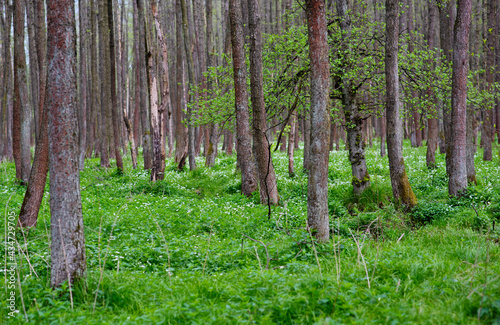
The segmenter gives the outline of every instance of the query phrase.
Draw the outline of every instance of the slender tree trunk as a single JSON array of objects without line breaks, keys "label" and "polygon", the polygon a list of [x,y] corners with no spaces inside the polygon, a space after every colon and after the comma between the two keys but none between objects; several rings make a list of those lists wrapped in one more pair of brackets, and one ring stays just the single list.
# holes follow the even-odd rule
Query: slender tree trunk
[{"label": "slender tree trunk", "polygon": [[249,124],[249,119],[246,65],[245,56],[245,44],[242,17],[241,4],[240,0],[229,0],[229,14],[231,30],[231,36],[233,60],[233,66],[235,94],[236,126],[238,149],[237,153],[239,164],[241,169],[242,185],[242,194],[248,196],[257,190],[257,182],[251,144],[252,143]]},{"label": "slender tree trunk", "polygon": [[48,67],[48,83],[47,87],[49,114],[48,113],[49,133],[50,203],[51,219],[51,286],[56,287],[68,280],[70,286],[86,275],[86,262],[83,221],[80,194],[80,183],[78,167],[78,140],[77,133],[73,131],[78,129],[77,111],[76,40],[76,34],[74,8],[74,2],[67,0],[47,0]]},{"label": "slender tree trunk", "polygon": [[476,177],[474,158],[476,151],[476,140],[474,134],[474,128],[476,120],[474,108],[468,107],[467,110],[466,133],[466,161],[467,179],[468,183],[472,183],[477,184]]},{"label": "slender tree trunk", "polygon": [[[435,107],[430,107],[429,110],[433,116],[428,119],[428,127],[426,162],[428,168],[434,168],[436,164],[435,158],[435,154],[437,150],[438,146],[438,130],[437,110],[438,108],[436,104]],[[428,0],[429,10],[428,38],[428,45],[430,49],[434,49],[435,46],[434,41],[436,37],[435,33],[437,29],[437,8],[433,0]],[[429,86],[427,93],[429,101],[437,102],[434,97],[433,89]],[[433,64],[435,58],[431,58],[429,63]]]},{"label": "slender tree trunk", "polygon": [[466,112],[468,61],[468,51],[472,0],[459,0],[457,7],[457,16],[454,29],[453,50],[452,102],[451,120],[453,121],[451,128],[450,155],[450,163],[449,194],[455,196],[459,195],[462,190],[466,189],[467,185],[466,152]]},{"label": "slender tree trunk", "polygon": [[14,103],[14,159],[17,152],[16,169],[16,178],[20,179],[22,183],[27,184],[29,179],[31,168],[30,137],[30,119],[31,105],[28,92],[26,72],[26,60],[24,48],[24,34],[25,12],[25,4],[23,0],[14,0],[14,92],[15,96]]},{"label": "slender tree trunk", "polygon": [[262,57],[262,46],[261,25],[259,0],[248,0],[249,27],[250,39],[250,75],[251,97],[253,116],[253,131],[254,143],[258,167],[258,171],[260,187],[260,196],[262,204],[278,204],[279,199],[278,194],[275,174],[270,151],[270,147],[266,135],[266,114],[264,101],[263,82]]},{"label": "slender tree trunk", "polygon": [[[438,7],[440,11],[440,45],[444,55],[444,63],[451,64],[452,52],[453,31],[454,15],[454,1],[441,0]],[[449,169],[450,163],[449,159],[450,155],[451,123],[450,108],[451,98],[446,98],[443,104],[443,121],[445,142],[447,174],[449,175]]]},{"label": "slender tree trunk", "polygon": [[100,119],[98,119],[100,102],[98,76],[97,41],[97,23],[96,19],[97,13],[97,0],[91,0],[91,11],[90,16],[91,22],[91,37],[90,44],[91,60],[90,64],[91,78],[91,122],[89,126],[90,131],[89,134],[87,150],[87,157],[91,157],[93,151],[98,152],[96,145],[96,138],[98,138],[99,131]]},{"label": "slender tree trunk", "polygon": [[117,98],[116,75],[116,65],[117,61],[115,57],[114,23],[113,20],[113,4],[112,0],[107,0],[108,4],[107,8],[108,12],[109,40],[109,71],[110,85],[109,83],[111,98],[111,111],[113,131],[114,149],[118,171],[123,171],[123,163],[120,151],[121,143],[120,145],[121,131],[121,120],[119,112],[119,104]]},{"label": "slender tree trunk", "polygon": [[110,62],[109,55],[109,26],[107,4],[107,0],[100,0],[99,5],[99,50],[101,78],[100,83],[100,92],[101,96],[100,105],[100,120],[98,120],[100,127],[100,163],[101,167],[108,168],[110,167],[109,154],[109,129],[108,131],[109,124],[107,118],[108,112],[110,109],[110,77],[109,66]]},{"label": "slender tree trunk", "polygon": [[176,47],[177,51],[176,56],[176,75],[177,91],[176,112],[175,110],[176,118],[176,149],[175,162],[179,164],[179,168],[181,170],[185,163],[187,152],[187,143],[185,126],[182,124],[183,116],[182,112],[185,106],[184,95],[184,65],[182,53],[183,53],[182,17],[180,0],[176,0]]},{"label": "slender tree trunk", "polygon": [[[414,50],[414,36],[415,26],[413,18],[414,14],[413,0],[408,0],[408,8],[403,9],[407,12],[407,26],[409,34],[408,50],[411,54]],[[412,113],[411,111],[414,132],[415,134],[415,141],[414,145],[417,147],[422,147],[422,131],[420,127],[420,113],[416,107],[412,107]],[[416,91],[412,90],[410,95],[414,98],[418,96]],[[405,27],[401,26],[400,30],[403,32]]]},{"label": "slender tree trunk", "polygon": [[310,114],[306,114],[303,116],[304,130],[304,135],[303,133],[304,141],[304,147],[303,168],[306,172],[307,171],[309,170],[310,162],[310,144],[311,136],[310,138],[311,130],[311,122],[309,117],[308,115]]},{"label": "slender tree trunk", "polygon": [[[362,124],[363,118],[355,102],[356,93],[351,90],[353,89],[352,82],[345,74],[342,78],[342,102],[346,121],[347,133],[347,140],[349,151],[349,159],[351,164],[353,192],[356,196],[360,194],[370,185],[370,177],[368,173],[365,157],[364,144],[362,137]],[[347,9],[347,4],[345,0],[339,0],[337,3],[337,12],[340,18],[340,24],[342,32],[343,43],[347,43],[351,36],[351,21]],[[350,47],[344,50],[350,51]]]},{"label": "slender tree trunk", "polygon": [[88,109],[87,100],[87,32],[88,26],[87,13],[88,5],[86,0],[79,0],[79,19],[80,29],[79,27],[80,41],[79,47],[80,53],[79,75],[80,79],[79,98],[80,109],[78,110],[79,132],[79,169],[83,171],[84,167],[86,150],[87,142],[86,144],[87,128],[87,113]]},{"label": "slender tree trunk", "polygon": [[416,197],[412,190],[406,173],[402,150],[403,144],[401,119],[399,113],[399,84],[398,61],[398,42],[399,28],[398,24],[399,4],[398,0],[386,0],[386,44],[385,65],[387,102],[386,107],[387,135],[387,143],[390,174],[394,199],[400,202],[409,208],[414,207],[417,203]]},{"label": "slender tree trunk", "polygon": [[[488,0],[487,17],[487,24],[485,53],[486,57],[486,67],[485,65],[487,87],[489,91],[493,91],[493,87],[495,71],[495,43],[498,36],[495,35],[496,17],[497,0]],[[484,137],[484,144],[483,161],[492,161],[492,141],[494,138],[494,118],[493,113],[494,107],[488,107],[486,110],[483,122],[483,130],[482,137]]]},{"label": "slender tree trunk", "polygon": [[45,91],[47,71],[46,66],[46,54],[45,11],[43,0],[37,0],[34,8],[35,12],[35,18],[37,21],[35,28],[35,32],[37,45],[37,61],[40,78],[39,87],[39,109],[41,113],[40,119],[39,134],[36,145],[34,160],[29,179],[28,185],[20,211],[18,223],[19,227],[27,228],[36,226],[39,211],[43,197],[45,188],[48,168],[48,108],[45,104]]},{"label": "slender tree trunk", "polygon": [[329,128],[330,118],[328,109],[329,103],[330,80],[325,0],[307,0],[306,5],[309,46],[310,70],[310,89],[311,103],[310,107],[311,123],[311,139],[310,160],[308,184],[308,226],[319,241],[327,242],[329,238],[328,191]]},{"label": "slender tree trunk", "polygon": [[35,137],[35,141],[39,135],[41,119],[41,112],[39,108],[39,69],[37,55],[35,30],[37,22],[35,15],[35,4],[33,0],[25,0],[27,23],[29,46],[29,64],[30,86],[29,90],[30,94],[30,103],[33,110]]},{"label": "slender tree trunk", "polygon": [[[187,59],[188,72],[189,80],[189,84],[190,88],[195,86],[194,70],[193,63],[193,59],[190,47],[191,45],[190,37],[188,29],[188,21],[186,4],[186,0],[181,0],[182,24],[184,40],[184,47]],[[196,169],[195,152],[195,128],[193,124],[193,114],[192,110],[191,105],[188,105],[187,115],[188,133],[188,148],[189,164],[190,170]],[[192,95],[192,91],[190,91],[189,94],[190,99],[189,100],[190,104],[194,102],[194,96]]]}]

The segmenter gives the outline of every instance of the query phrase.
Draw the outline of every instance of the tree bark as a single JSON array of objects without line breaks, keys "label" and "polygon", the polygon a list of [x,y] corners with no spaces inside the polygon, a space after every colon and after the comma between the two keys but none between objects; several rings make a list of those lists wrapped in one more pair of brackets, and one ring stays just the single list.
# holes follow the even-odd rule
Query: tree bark
[{"label": "tree bark", "polygon": [[250,75],[251,97],[253,116],[253,129],[254,145],[257,159],[260,188],[260,198],[262,204],[278,204],[279,199],[278,194],[275,174],[270,151],[270,147],[266,135],[266,116],[263,87],[262,52],[261,20],[260,13],[259,0],[248,0],[248,4],[250,43]]},{"label": "tree bark", "polygon": [[245,43],[242,18],[242,8],[240,0],[229,0],[229,14],[231,30],[231,37],[233,60],[233,70],[235,93],[236,127],[238,148],[237,155],[241,170],[242,186],[242,194],[248,196],[257,190],[257,182],[251,144],[252,143],[249,124],[249,119],[246,64],[245,48],[244,47]]},{"label": "tree bark", "polygon": [[[427,142],[426,163],[428,168],[434,168],[436,165],[435,156],[438,146],[438,133],[437,106],[436,104],[436,108],[432,107],[431,106],[429,110],[433,117],[428,118],[428,126],[427,130],[428,134],[427,138]],[[433,50],[435,46],[434,41],[436,37],[435,33],[437,28],[437,8],[433,0],[428,0],[429,10],[428,38],[429,49]],[[435,98],[433,91],[430,86],[427,91],[428,100],[436,102]],[[430,64],[433,64],[434,58],[430,58]]]},{"label": "tree bark", "polygon": [[20,179],[23,184],[28,184],[31,168],[30,137],[30,121],[31,105],[28,92],[26,72],[26,60],[24,46],[25,4],[23,0],[14,0],[14,92],[15,96],[14,103],[14,126],[13,130],[14,146],[14,156],[16,163],[16,178]]},{"label": "tree bark", "polygon": [[98,121],[100,128],[100,166],[106,168],[110,168],[109,153],[109,145],[110,140],[108,126],[109,128],[108,113],[110,109],[110,79],[109,66],[110,62],[109,55],[109,26],[107,4],[107,0],[100,0],[99,5],[99,23],[99,41],[100,73],[100,92],[101,96],[100,105],[100,118]]},{"label": "tree bark", "polygon": [[137,0],[138,21],[139,41],[139,57],[140,81],[141,117],[143,149],[144,165],[144,169],[152,169],[152,156],[151,151],[152,147],[151,136],[149,107],[147,103],[146,56],[145,42],[146,38],[145,27],[144,8],[144,4],[143,0]]},{"label": "tree bark", "polygon": [[[349,160],[351,164],[353,192],[356,196],[360,194],[370,185],[370,177],[368,173],[367,168],[364,149],[365,145],[362,136],[362,125],[363,117],[358,107],[355,102],[355,94],[351,80],[347,76],[342,76],[341,88],[342,92],[342,102],[346,121],[347,135],[347,140],[349,151]],[[351,36],[351,21],[348,13],[346,0],[340,0],[336,3],[337,7],[337,12],[340,18],[340,25],[342,32],[342,40],[347,44]],[[349,45],[344,45],[344,51],[349,52],[350,50]]]},{"label": "tree bark", "polygon": [[[488,0],[487,15],[487,24],[485,53],[486,57],[486,64],[485,68],[486,72],[486,79],[488,90],[493,92],[493,87],[495,71],[495,44],[497,37],[495,34],[496,18],[497,20],[496,14],[497,0]],[[484,142],[483,161],[492,161],[492,141],[494,138],[494,120],[493,111],[494,107],[488,107],[485,112],[483,123],[482,139],[484,136]]]},{"label": "tree bark", "polygon": [[391,182],[394,199],[400,202],[409,208],[413,208],[417,203],[417,199],[411,188],[406,172],[402,151],[403,147],[402,136],[402,122],[399,113],[399,103],[400,105],[399,90],[398,55],[398,40],[399,28],[398,24],[399,4],[399,0],[386,0],[386,46],[385,63],[386,85],[386,113],[387,135],[387,144]]},{"label": "tree bark", "polygon": [[71,287],[79,279],[84,277],[86,272],[86,263],[82,209],[80,195],[80,184],[78,166],[78,137],[75,131],[78,127],[77,117],[76,58],[76,34],[74,8],[74,2],[67,0],[47,0],[48,67],[47,103],[49,108],[48,120],[49,126],[49,160],[50,182],[51,238],[51,286],[56,287],[67,281]]},{"label": "tree bark", "polygon": [[176,147],[175,162],[179,164],[179,168],[183,167],[184,163],[181,166],[181,162],[185,163],[187,152],[187,143],[185,127],[182,122],[183,118],[183,108],[185,107],[184,84],[184,65],[182,53],[183,53],[182,17],[180,0],[176,0],[176,50],[177,48],[176,57],[176,68],[177,98],[175,115],[176,113]]},{"label": "tree bark", "polygon": [[41,113],[39,133],[37,140],[34,159],[27,188],[20,211],[18,223],[19,226],[25,228],[35,227],[45,188],[48,168],[48,108],[45,104],[45,93],[47,71],[46,66],[46,53],[45,18],[45,9],[43,4],[43,0],[37,0],[35,7],[35,18],[37,21],[35,28],[36,41],[37,45],[37,61],[40,77],[39,88],[39,109]]},{"label": "tree bark", "polygon": [[454,28],[453,51],[452,95],[451,93],[452,103],[451,120],[453,121],[451,128],[450,155],[449,194],[455,196],[459,195],[467,186],[466,151],[466,113],[468,61],[468,51],[472,0],[458,0],[457,11],[457,16]]},{"label": "tree bark", "polygon": [[311,131],[310,135],[311,141],[308,186],[308,226],[316,238],[322,242],[327,242],[329,238],[328,191],[329,132],[330,120],[328,107],[329,103],[330,80],[329,63],[325,0],[308,0],[306,2],[309,48],[310,70],[310,89],[311,103],[310,107],[311,123]]},{"label": "tree bark", "polygon": [[122,172],[124,168],[120,151],[121,127],[120,121],[121,121],[119,110],[119,104],[117,98],[116,75],[116,65],[117,61],[115,57],[115,42],[114,35],[113,8],[112,0],[107,0],[108,2],[107,8],[108,12],[109,40],[109,73],[110,83],[109,83],[111,98],[111,110],[115,156],[118,171]]},{"label": "tree bark", "polygon": [[87,99],[87,38],[88,20],[87,15],[88,4],[86,0],[79,0],[79,22],[80,26],[79,30],[80,38],[79,50],[80,54],[79,74],[80,78],[79,99],[80,109],[78,110],[79,132],[79,169],[83,171],[84,167],[87,142],[87,114],[88,110]]},{"label": "tree bark", "polygon": [[[195,78],[194,73],[193,58],[192,53],[190,48],[191,42],[189,33],[188,28],[188,20],[187,13],[186,0],[181,0],[182,24],[184,40],[184,47],[187,59],[189,83],[190,88],[195,86]],[[188,105],[187,113],[188,135],[188,150],[189,164],[190,170],[196,169],[195,152],[195,128],[192,120],[193,118],[192,106]],[[194,96],[192,95],[192,91],[189,91],[189,100],[190,104],[194,104]]]}]

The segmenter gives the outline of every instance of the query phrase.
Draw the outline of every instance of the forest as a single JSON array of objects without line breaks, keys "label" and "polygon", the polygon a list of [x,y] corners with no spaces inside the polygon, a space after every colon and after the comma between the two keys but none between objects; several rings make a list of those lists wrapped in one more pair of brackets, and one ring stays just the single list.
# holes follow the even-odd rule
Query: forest
[{"label": "forest", "polygon": [[500,324],[500,2],[496,0],[0,0],[0,184],[1,246],[0,324]]}]

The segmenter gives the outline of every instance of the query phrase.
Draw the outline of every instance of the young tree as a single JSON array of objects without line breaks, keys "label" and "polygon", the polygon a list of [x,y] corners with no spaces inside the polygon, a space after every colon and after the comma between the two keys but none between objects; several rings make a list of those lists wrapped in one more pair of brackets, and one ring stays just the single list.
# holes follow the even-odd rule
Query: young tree
[{"label": "young tree", "polygon": [[186,129],[182,122],[183,118],[183,109],[185,106],[184,81],[184,76],[183,43],[182,20],[182,16],[180,0],[176,0],[175,3],[176,11],[175,9],[176,22],[175,26],[176,32],[176,79],[177,95],[175,115],[176,127],[176,145],[175,162],[179,164],[180,170],[184,166],[187,153]]},{"label": "young tree", "polygon": [[452,95],[451,93],[452,102],[451,119],[453,122],[451,126],[450,153],[449,194],[456,196],[467,187],[466,154],[466,123],[467,91],[468,58],[469,36],[471,16],[472,0],[458,0],[457,9],[457,15],[454,28],[453,51]]},{"label": "young tree", "polygon": [[78,162],[78,136],[76,130],[78,129],[77,112],[76,39],[74,2],[67,0],[47,0],[48,67],[47,102],[49,110],[48,118],[49,128],[49,152],[51,231],[51,286],[56,287],[67,281],[72,285],[79,279],[85,276],[86,264],[83,221],[80,194],[80,184]]},{"label": "young tree", "polygon": [[400,101],[399,94],[398,51],[398,42],[399,26],[398,22],[399,8],[399,0],[386,0],[386,42],[385,63],[386,85],[386,114],[387,136],[387,145],[391,182],[394,199],[399,200],[405,205],[410,208],[416,205],[417,201],[415,194],[413,192],[407,177],[402,151],[402,122],[399,113],[399,107]]},{"label": "young tree", "polygon": [[253,116],[253,124],[254,150],[256,154],[260,187],[260,193],[261,203],[266,204],[277,204],[279,199],[278,194],[275,174],[270,152],[269,142],[266,136],[266,115],[264,99],[263,84],[262,51],[262,42],[259,0],[248,0],[248,7],[250,42],[250,77],[251,97]]},{"label": "young tree", "polygon": [[[496,11],[497,3],[498,0],[488,0],[487,13],[487,19],[486,42],[485,50],[486,60],[485,64],[487,88],[491,91],[493,91],[493,87],[495,71],[495,43],[499,37],[495,35],[495,31],[496,21],[498,18]],[[482,136],[484,143],[483,161],[492,161],[492,142],[494,138],[494,108],[489,106],[484,115]]]},{"label": "young tree", "polygon": [[230,20],[234,78],[235,98],[237,144],[238,146],[237,154],[241,170],[242,184],[242,194],[248,196],[257,190],[257,182],[251,144],[252,141],[250,132],[249,121],[248,99],[247,86],[247,69],[245,59],[245,43],[243,31],[242,12],[242,8],[240,0],[229,0],[229,16]]},{"label": "young tree", "polygon": [[306,5],[309,47],[310,69],[310,93],[311,139],[307,205],[308,209],[308,225],[317,239],[323,242],[329,241],[328,189],[329,128],[330,118],[328,107],[330,84],[329,61],[327,37],[326,10],[324,0],[307,0]]}]

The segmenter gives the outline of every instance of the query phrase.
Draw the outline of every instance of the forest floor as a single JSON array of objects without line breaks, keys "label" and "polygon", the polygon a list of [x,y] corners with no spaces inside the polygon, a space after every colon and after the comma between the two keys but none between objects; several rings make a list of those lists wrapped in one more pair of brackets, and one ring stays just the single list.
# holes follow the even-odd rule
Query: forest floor
[{"label": "forest floor", "polygon": [[[282,324],[468,324],[475,323],[500,324],[500,177],[498,149],[492,162],[483,162],[481,149],[476,158],[478,186],[472,187],[462,199],[448,199],[444,155],[438,155],[437,169],[427,170],[425,162],[425,148],[412,148],[405,142],[404,155],[410,182],[419,200],[419,206],[412,212],[404,212],[393,202],[387,158],[380,158],[378,146],[367,148],[367,161],[372,186],[359,198],[352,197],[351,174],[346,151],[331,151],[329,167],[329,206],[333,239],[326,245],[314,244],[305,227],[307,211],[307,175],[299,170],[294,178],[289,177],[286,154],[278,152],[273,155],[281,203],[268,218],[268,207],[260,205],[258,195],[247,198],[240,194],[240,176],[235,171],[235,156],[219,155],[213,169],[205,169],[203,156],[197,159],[198,170],[178,173],[172,161],[167,162],[166,180],[150,185],[148,172],[141,169],[132,170],[129,156],[124,174],[99,168],[99,159],[87,160],[85,170],[80,174],[88,271],[87,282],[71,288],[50,289],[50,221],[48,184],[36,229],[17,235],[18,261],[16,291],[17,317],[10,322],[21,323],[27,319],[34,324],[233,324],[237,323]],[[5,219],[19,212],[25,188],[16,184],[14,163],[1,163],[0,168],[0,212]],[[8,318],[7,288],[0,290],[0,322]],[[302,149],[295,154],[296,167],[302,166]],[[4,264],[6,242],[2,240],[1,259]]]}]

